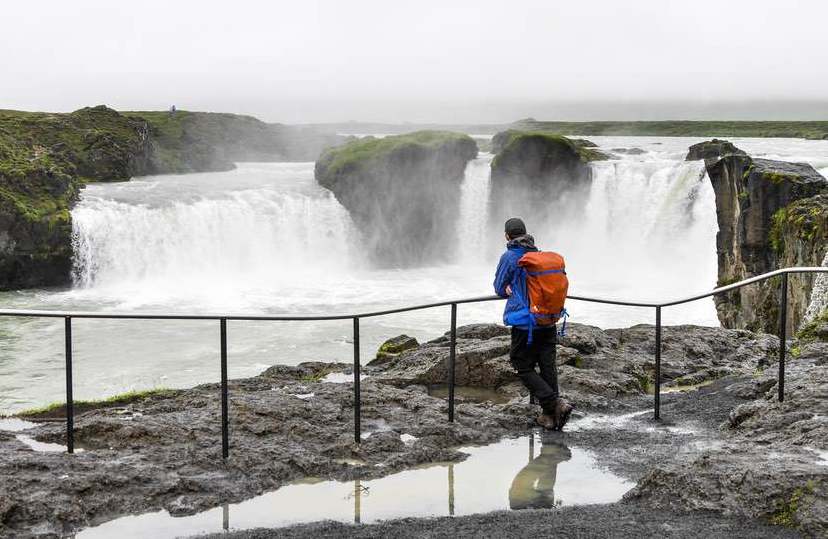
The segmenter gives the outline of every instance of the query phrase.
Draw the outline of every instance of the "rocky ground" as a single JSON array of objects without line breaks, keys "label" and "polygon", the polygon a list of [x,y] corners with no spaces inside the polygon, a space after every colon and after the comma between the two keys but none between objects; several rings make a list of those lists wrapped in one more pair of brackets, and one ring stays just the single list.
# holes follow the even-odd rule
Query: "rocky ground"
[{"label": "rocky ground", "polygon": [[[347,365],[305,364],[298,367],[275,366],[257,377],[231,382],[231,458],[225,463],[221,460],[218,386],[210,385],[153,395],[128,404],[88,410],[76,418],[76,446],[85,450],[73,456],[33,451],[13,433],[0,431],[0,536],[56,536],[129,514],[165,509],[174,515],[190,514],[226,503],[238,502],[305,476],[333,479],[374,478],[424,463],[458,461],[466,457],[455,448],[526,433],[536,412],[506,365],[508,338],[499,326],[473,325],[458,330],[457,383],[485,388],[500,403],[467,401],[458,403],[455,424],[448,424],[446,400],[428,395],[426,385],[443,382],[448,348],[446,337],[410,348],[366,369],[370,376],[362,382],[363,430],[371,434],[358,445],[353,441],[352,385],[322,381],[324,373],[347,370]],[[613,330],[574,325],[559,347],[560,375],[564,392],[579,408],[566,435],[566,444],[591,450],[612,472],[638,482],[621,503],[587,508],[392,522],[355,529],[331,523],[239,535],[243,536],[376,535],[504,535],[507,530],[531,532],[558,525],[565,536],[610,536],[614,525],[628,535],[717,536],[820,536],[828,531],[828,343],[801,344],[788,366],[785,402],[775,402],[777,340],[745,331],[683,326],[664,330],[662,422],[652,421],[653,327],[643,326]],[[63,443],[63,424],[45,423],[25,433],[42,442]],[[413,444],[402,441],[404,434],[417,437]]]}]

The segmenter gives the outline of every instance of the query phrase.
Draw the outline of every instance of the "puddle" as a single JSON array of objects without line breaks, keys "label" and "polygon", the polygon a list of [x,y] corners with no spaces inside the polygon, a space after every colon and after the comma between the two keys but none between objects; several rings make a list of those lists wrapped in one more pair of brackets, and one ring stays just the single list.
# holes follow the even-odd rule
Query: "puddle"
[{"label": "puddle", "polygon": [[[65,445],[54,443],[40,442],[29,436],[23,435],[17,435],[15,438],[37,452],[60,452],[64,453],[67,452],[67,446]],[[83,448],[75,448],[75,453],[83,452]]]},{"label": "puddle", "polygon": [[441,464],[400,472],[380,479],[345,482],[309,480],[295,483],[240,503],[227,505],[190,516],[173,517],[164,511],[120,518],[76,534],[76,539],[146,537],[163,538],[265,527],[277,527],[326,519],[348,522],[365,523],[394,518],[463,515],[501,510],[616,502],[635,484],[601,468],[591,452],[564,445],[565,433],[537,433],[487,446],[463,448],[470,456],[466,461],[455,464]]},{"label": "puddle", "polygon": [[[463,400],[477,403],[486,402],[491,402],[501,404],[508,402],[510,397],[496,391],[497,390],[487,388],[463,386],[455,386],[455,397],[458,401]],[[428,387],[427,393],[431,396],[446,399],[448,398],[448,385],[433,385]]]},{"label": "puddle", "polygon": [[13,432],[19,432],[36,427],[36,423],[31,422],[15,418],[0,418],[0,431]]}]

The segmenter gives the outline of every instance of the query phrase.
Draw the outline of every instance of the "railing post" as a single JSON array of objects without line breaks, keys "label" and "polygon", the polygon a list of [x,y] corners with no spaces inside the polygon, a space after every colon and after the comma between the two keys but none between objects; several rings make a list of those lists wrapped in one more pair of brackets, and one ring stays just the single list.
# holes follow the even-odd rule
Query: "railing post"
[{"label": "railing post", "polygon": [[228,385],[227,352],[227,318],[220,318],[220,342],[221,350],[220,354],[221,368],[221,410],[222,432],[222,455],[223,459],[229,458],[229,440]]},{"label": "railing post", "polygon": [[66,402],[66,427],[67,431],[66,438],[67,452],[70,454],[74,453],[74,412],[73,389],[73,369],[72,346],[72,318],[66,315],[65,320],[65,350]]},{"label": "railing post", "polygon": [[359,444],[361,441],[361,410],[360,387],[360,340],[359,317],[353,317],[353,332],[354,354],[353,370],[354,378],[354,435],[355,443]]},{"label": "railing post", "polygon": [[448,373],[448,397],[449,401],[448,406],[448,416],[449,422],[454,422],[455,402],[456,351],[457,304],[453,303],[451,306],[451,319],[450,342],[450,347]]},{"label": "railing post", "polygon": [[778,391],[778,401],[783,403],[784,399],[785,371],[787,324],[787,302],[788,274],[783,272],[780,295],[780,309],[779,332],[779,358]]},{"label": "railing post", "polygon": [[656,313],[655,356],[655,367],[654,382],[655,386],[654,391],[654,420],[660,420],[660,396],[661,374],[662,331],[661,320],[661,306],[656,306]]}]

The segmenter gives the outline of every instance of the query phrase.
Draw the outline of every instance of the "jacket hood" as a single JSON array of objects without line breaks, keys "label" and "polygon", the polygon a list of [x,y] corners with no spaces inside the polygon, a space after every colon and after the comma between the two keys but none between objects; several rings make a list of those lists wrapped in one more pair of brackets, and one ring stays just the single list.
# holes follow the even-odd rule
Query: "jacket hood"
[{"label": "jacket hood", "polygon": [[537,251],[538,250],[535,244],[533,236],[528,234],[525,234],[512,239],[508,241],[507,246],[508,249],[519,248],[529,250]]}]

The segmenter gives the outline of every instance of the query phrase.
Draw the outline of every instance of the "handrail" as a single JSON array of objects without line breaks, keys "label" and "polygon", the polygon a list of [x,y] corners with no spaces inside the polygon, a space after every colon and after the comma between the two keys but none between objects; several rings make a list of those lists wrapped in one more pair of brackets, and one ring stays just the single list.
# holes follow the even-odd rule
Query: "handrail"
[{"label": "handrail", "polygon": [[[0,316],[19,317],[106,319],[220,320],[247,321],[317,321],[344,320],[356,318],[367,318],[446,306],[499,300],[505,298],[495,295],[441,301],[376,311],[347,314],[325,315],[265,315],[243,314],[211,314],[193,315],[170,313],[139,313],[33,310],[0,309]],[[566,298],[573,300],[615,305],[651,308],[673,306],[694,301],[726,292],[779,275],[794,273],[813,273],[828,272],[827,267],[791,267],[777,270],[756,276],[697,295],[660,302],[649,302],[571,295]]]},{"label": "handrail", "polygon": [[[359,319],[445,306],[451,306],[448,378],[449,387],[448,408],[448,420],[454,422],[457,330],[457,305],[505,299],[498,296],[480,296],[363,313],[334,315],[225,315],[215,314],[193,315],[162,313],[130,313],[2,309],[0,316],[27,317],[64,318],[65,353],[67,453],[74,453],[74,420],[72,322],[73,318],[98,319],[109,319],[218,320],[220,324],[220,347],[222,450],[222,458],[227,459],[229,455],[229,411],[227,353],[227,321],[294,321],[353,320],[354,371],[354,437],[356,444],[361,442],[360,338]],[[779,322],[779,362],[778,401],[784,401],[788,275],[799,273],[828,273],[828,267],[793,267],[780,269],[717,288],[707,293],[661,302],[632,301],[572,295],[567,295],[568,299],[614,305],[655,308],[655,326],[654,419],[660,419],[661,358],[662,347],[662,308],[687,303],[727,292],[781,275]]]}]

